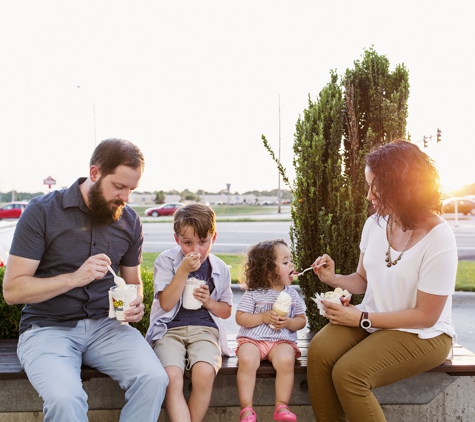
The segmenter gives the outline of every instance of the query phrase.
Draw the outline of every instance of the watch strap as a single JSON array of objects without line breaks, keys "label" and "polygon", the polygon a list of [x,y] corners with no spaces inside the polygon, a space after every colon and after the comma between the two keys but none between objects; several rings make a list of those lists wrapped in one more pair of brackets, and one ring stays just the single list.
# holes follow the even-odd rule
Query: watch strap
[{"label": "watch strap", "polygon": [[372,326],[371,322],[369,318],[369,313],[365,311],[362,312],[362,317],[360,323],[361,328],[368,330]]}]

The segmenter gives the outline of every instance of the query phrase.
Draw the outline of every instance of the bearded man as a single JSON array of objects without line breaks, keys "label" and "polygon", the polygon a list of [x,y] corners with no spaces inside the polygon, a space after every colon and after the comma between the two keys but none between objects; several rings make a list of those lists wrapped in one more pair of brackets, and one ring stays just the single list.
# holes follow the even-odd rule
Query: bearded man
[{"label": "bearded man", "polygon": [[[139,216],[126,204],[132,191],[138,187],[144,168],[144,158],[138,147],[128,141],[117,139],[106,139],[97,146],[90,160],[89,177],[76,180],[71,187],[34,198],[22,214],[17,224],[4,276],[3,293],[7,304],[25,304],[20,322],[20,336],[18,344],[18,357],[32,384],[44,401],[45,421],[87,421],[87,395],[83,389],[80,373],[82,363],[95,368],[117,381],[126,392],[126,403],[121,412],[121,421],[157,421],[169,379],[162,365],[139,331],[131,327],[127,322],[139,322],[144,315],[143,294],[140,266],[142,258],[143,230]],[[131,303],[132,309],[126,311],[126,324],[108,317],[109,305],[108,291],[114,284],[113,276],[108,270],[108,264],[128,283],[138,285],[138,297]]]}]

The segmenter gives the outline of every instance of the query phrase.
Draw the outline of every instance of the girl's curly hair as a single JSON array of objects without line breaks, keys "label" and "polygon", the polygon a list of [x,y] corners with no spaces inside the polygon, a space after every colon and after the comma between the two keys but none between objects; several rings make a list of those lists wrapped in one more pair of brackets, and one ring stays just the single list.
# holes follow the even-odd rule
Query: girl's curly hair
[{"label": "girl's curly hair", "polygon": [[261,289],[267,290],[271,288],[279,282],[279,277],[276,271],[276,260],[275,249],[277,245],[283,245],[288,246],[284,240],[281,239],[262,241],[250,247],[247,254],[247,260],[244,266],[244,279],[243,283],[249,291]]},{"label": "girl's curly hair", "polygon": [[366,164],[375,177],[372,185],[373,193],[377,198],[379,205],[392,213],[404,229],[414,229],[419,221],[425,218],[429,213],[442,214],[442,195],[439,175],[433,160],[414,144],[403,140],[397,140],[378,147],[367,155]]}]

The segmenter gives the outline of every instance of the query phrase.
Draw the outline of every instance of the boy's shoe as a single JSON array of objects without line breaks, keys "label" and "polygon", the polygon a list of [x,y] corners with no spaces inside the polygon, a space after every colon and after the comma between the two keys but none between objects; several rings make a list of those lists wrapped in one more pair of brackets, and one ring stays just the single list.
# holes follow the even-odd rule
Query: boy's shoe
[{"label": "boy's shoe", "polygon": [[[245,407],[247,408],[243,408],[240,412],[240,422],[255,422],[257,421],[257,417],[255,411],[250,407]],[[253,412],[251,414],[247,416],[243,419],[241,419],[241,415],[247,411]]]},{"label": "boy's shoe", "polygon": [[[274,421],[289,422],[295,422],[297,421],[297,417],[294,413],[290,412],[289,408],[286,404],[281,404],[276,407],[273,417]],[[286,411],[278,412],[281,408],[285,408],[288,410]]]}]

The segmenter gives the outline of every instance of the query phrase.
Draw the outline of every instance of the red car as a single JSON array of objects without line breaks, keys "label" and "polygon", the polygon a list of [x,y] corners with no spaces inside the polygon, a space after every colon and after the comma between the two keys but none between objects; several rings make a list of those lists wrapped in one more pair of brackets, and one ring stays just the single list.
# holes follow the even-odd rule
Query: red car
[{"label": "red car", "polygon": [[184,204],[180,203],[168,203],[155,207],[146,209],[144,213],[145,213],[146,216],[151,216],[155,217],[162,216],[169,216],[174,214],[177,209],[183,207]]},{"label": "red car", "polygon": [[8,203],[0,207],[0,220],[3,219],[8,219],[19,218],[21,214],[26,207],[28,203],[29,202],[22,201],[24,202],[14,202]]}]

